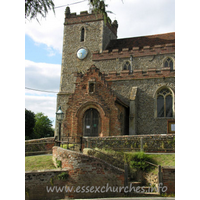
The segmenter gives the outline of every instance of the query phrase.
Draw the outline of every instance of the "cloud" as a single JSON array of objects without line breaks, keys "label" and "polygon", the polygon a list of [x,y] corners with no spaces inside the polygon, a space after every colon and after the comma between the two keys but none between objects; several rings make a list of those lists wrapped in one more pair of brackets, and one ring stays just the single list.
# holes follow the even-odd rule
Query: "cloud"
[{"label": "cloud", "polygon": [[119,25],[118,30],[118,37],[121,38],[140,36],[155,34],[171,32],[175,31],[175,0],[133,0],[135,1],[129,0],[124,0],[124,3],[116,3],[110,0],[108,4],[108,9],[113,11],[117,15],[110,15],[112,20],[116,19]]},{"label": "cloud", "polygon": [[[113,0],[105,1],[108,6],[107,10],[111,11],[116,14],[108,14],[112,20],[117,20],[119,25],[118,32],[118,37],[121,38],[138,36],[171,32],[175,31],[175,0]],[[46,18],[40,20],[40,24],[35,20],[26,23],[25,31],[35,42],[45,44],[49,47],[51,47],[60,53],[62,52],[63,30],[64,17],[65,7],[61,8],[55,9],[57,15],[54,15],[51,11]],[[81,13],[79,11],[89,10],[88,2],[73,5],[70,5],[71,12]],[[66,1],[60,0],[58,3],[56,2],[55,6],[66,5]],[[74,0],[68,0],[67,3],[69,4],[74,3]]]},{"label": "cloud", "polygon": [[[54,15],[53,11],[49,11],[46,18],[39,18],[39,24],[36,20],[26,21],[25,28],[25,34],[26,34],[32,38],[36,43],[36,45],[41,43],[47,45],[48,47],[52,47],[52,48],[60,53],[62,53],[63,32],[64,15],[66,7],[63,7],[55,9],[55,13]],[[79,4],[72,5],[70,6],[71,10],[71,12],[75,12],[84,10],[88,10],[89,6],[87,0],[86,2]],[[54,1],[55,7],[65,5],[67,5],[65,0]],[[67,0],[68,5],[69,4],[74,3],[74,0]]]},{"label": "cloud", "polygon": [[[60,74],[60,70],[61,66],[57,64],[39,63],[34,62],[32,61],[26,60],[25,63],[25,86],[30,88],[42,90],[53,91],[58,92],[59,90]],[[50,120],[54,120],[55,116],[56,108],[56,93],[49,93],[36,91],[32,90],[27,90],[26,88],[25,93],[25,108],[34,112],[35,113],[41,112],[48,116]],[[55,126],[54,122],[52,126]]]},{"label": "cloud", "polygon": [[[56,105],[56,95],[52,96],[32,96],[26,95],[25,98],[25,108],[29,110],[30,110],[36,114],[36,113],[40,112],[44,113],[44,115],[48,116],[50,120],[55,121]],[[55,126],[55,123],[53,123],[53,126]]]},{"label": "cloud", "polygon": [[60,76],[61,69],[61,65],[57,64],[40,63],[36,63],[32,61],[26,60],[25,63],[25,86],[28,87],[36,89],[44,90],[57,91],[59,90]]}]

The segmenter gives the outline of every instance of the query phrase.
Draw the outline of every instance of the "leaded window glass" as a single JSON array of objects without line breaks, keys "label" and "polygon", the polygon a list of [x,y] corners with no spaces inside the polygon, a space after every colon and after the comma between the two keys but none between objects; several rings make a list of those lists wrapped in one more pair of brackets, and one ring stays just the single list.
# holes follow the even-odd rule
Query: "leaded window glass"
[{"label": "leaded window glass", "polygon": [[126,61],[126,62],[123,67],[123,70],[129,70],[130,72],[131,67],[130,62]]},{"label": "leaded window glass", "polygon": [[167,88],[160,90],[157,94],[157,117],[173,117],[173,103],[172,92],[168,89]]},{"label": "leaded window glass", "polygon": [[164,67],[170,67],[170,70],[173,70],[174,66],[173,61],[171,58],[167,58],[164,63]]}]

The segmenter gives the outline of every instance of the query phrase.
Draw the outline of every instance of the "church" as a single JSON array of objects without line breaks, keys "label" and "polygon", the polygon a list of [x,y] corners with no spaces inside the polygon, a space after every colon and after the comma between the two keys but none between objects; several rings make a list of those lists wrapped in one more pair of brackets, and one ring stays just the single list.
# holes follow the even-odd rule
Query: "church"
[{"label": "church", "polygon": [[70,8],[68,6],[65,11],[62,62],[59,93],[57,95],[57,110],[60,105],[65,117],[62,122],[60,136],[58,122],[56,122],[55,136],[59,136],[59,139],[66,136],[97,137],[111,136],[164,134],[175,133],[175,32],[161,34],[129,38],[117,39],[118,22],[116,20],[110,23],[105,22],[102,14],[89,13],[86,11],[82,12],[78,15],[70,12]]}]

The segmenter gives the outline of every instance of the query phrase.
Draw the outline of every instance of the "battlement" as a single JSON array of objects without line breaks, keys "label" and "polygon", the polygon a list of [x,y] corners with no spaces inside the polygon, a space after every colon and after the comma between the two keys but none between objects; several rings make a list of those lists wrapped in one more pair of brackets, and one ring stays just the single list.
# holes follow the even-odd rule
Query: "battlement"
[{"label": "battlement", "polygon": [[98,51],[94,52],[93,53],[92,61],[109,60],[119,58],[129,58],[131,54],[134,57],[150,56],[155,55],[162,54],[166,54],[175,53],[175,43],[171,43],[171,44],[158,45],[150,46],[143,46],[142,48],[136,47],[132,47],[132,49],[126,48],[122,48],[122,50],[119,49],[105,50],[101,53],[97,52]]},{"label": "battlement", "polygon": [[118,71],[111,71],[106,74],[105,72],[100,72],[100,71],[96,66],[92,65],[87,71],[85,75],[84,75],[81,73],[74,72],[74,76],[78,78],[77,80],[79,81],[82,80],[83,76],[88,76],[89,73],[93,72],[97,72],[101,78],[102,79],[106,81],[115,81],[126,80],[139,79],[158,78],[162,78],[175,77],[175,71],[170,69],[170,67],[164,67],[160,69],[152,68],[150,68],[145,71],[144,71],[140,69],[134,69],[132,74],[129,70],[124,70],[119,73],[116,72]]},{"label": "battlement", "polygon": [[[95,13],[93,10],[92,13],[88,13],[88,11],[81,11],[79,15],[78,15],[75,13],[71,13],[69,7],[67,7],[65,11],[65,20],[64,25],[80,24],[90,22],[100,21],[104,20],[103,14],[101,13]],[[106,24],[115,35],[117,35],[117,32],[118,24],[116,20],[115,19],[113,23],[108,23]]]},{"label": "battlement", "polygon": [[84,12],[80,12],[80,15],[78,15],[75,13],[65,13],[65,21],[64,25],[78,24],[81,23],[96,21],[103,20],[103,16],[102,14],[98,14],[92,13],[91,14],[86,11],[82,11]]}]

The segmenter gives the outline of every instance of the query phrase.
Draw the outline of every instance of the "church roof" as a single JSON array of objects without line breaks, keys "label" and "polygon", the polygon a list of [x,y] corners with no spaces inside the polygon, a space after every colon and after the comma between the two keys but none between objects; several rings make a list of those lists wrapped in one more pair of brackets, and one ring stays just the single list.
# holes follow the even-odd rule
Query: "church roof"
[{"label": "church roof", "polygon": [[111,51],[113,49],[117,49],[122,50],[122,48],[129,48],[130,51],[133,47],[139,47],[140,49],[145,46],[149,46],[151,47],[155,45],[161,45],[175,43],[175,32],[170,32],[172,33],[159,34],[146,36],[136,37],[131,38],[117,39],[111,40],[106,49],[107,50]]}]

